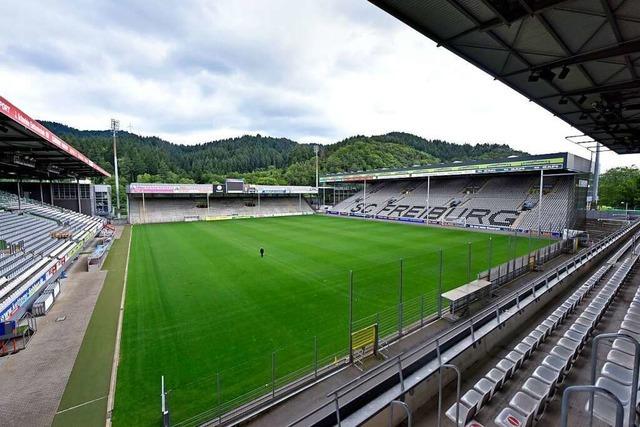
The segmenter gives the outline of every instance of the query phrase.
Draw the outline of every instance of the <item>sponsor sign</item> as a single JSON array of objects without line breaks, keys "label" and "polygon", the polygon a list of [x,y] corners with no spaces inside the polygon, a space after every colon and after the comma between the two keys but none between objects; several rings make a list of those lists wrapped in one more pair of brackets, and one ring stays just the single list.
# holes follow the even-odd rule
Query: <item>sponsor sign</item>
[{"label": "sponsor sign", "polygon": [[213,190],[213,186],[209,184],[170,184],[152,183],[148,184],[144,183],[133,183],[129,185],[129,193],[132,194],[204,194],[210,194]]},{"label": "sponsor sign", "polygon": [[317,194],[319,190],[315,187],[309,186],[287,186],[265,185],[252,185],[250,184],[245,186],[245,191],[249,193],[268,194]]},{"label": "sponsor sign", "polygon": [[536,157],[509,159],[488,163],[457,164],[414,168],[403,170],[393,170],[387,171],[383,170],[358,173],[351,173],[331,175],[320,177],[321,183],[334,182],[367,181],[387,179],[414,178],[433,176],[468,175],[479,174],[549,170],[560,170],[566,168],[566,154],[557,154]]},{"label": "sponsor sign", "polygon": [[38,122],[16,107],[0,95],[0,112],[25,128],[38,135],[47,142],[76,159],[84,163],[105,176],[111,176],[106,171],[96,164],[83,154],[61,139],[43,126]]}]

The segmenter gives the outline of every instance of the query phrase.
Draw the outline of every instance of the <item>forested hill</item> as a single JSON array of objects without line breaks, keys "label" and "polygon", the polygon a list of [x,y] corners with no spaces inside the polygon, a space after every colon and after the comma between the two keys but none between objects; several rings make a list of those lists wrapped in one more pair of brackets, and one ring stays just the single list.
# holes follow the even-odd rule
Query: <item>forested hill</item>
[{"label": "forested hill", "polygon": [[[119,171],[122,185],[131,182],[161,182],[206,183],[221,182],[227,177],[244,177],[249,183],[310,185],[314,183],[315,170],[314,153],[311,145],[303,144],[284,138],[251,135],[194,145],[180,145],[171,143],[156,137],[144,137],[121,130],[118,140]],[[420,164],[461,160],[499,158],[522,153],[511,149],[507,145],[493,144],[461,145],[438,140],[427,140],[411,134],[395,132],[377,136],[355,136],[336,143],[321,146],[320,157],[321,172],[337,172],[404,167]],[[112,136],[110,131],[81,131],[58,123],[42,121],[43,125],[84,153],[108,171],[113,172]]]}]

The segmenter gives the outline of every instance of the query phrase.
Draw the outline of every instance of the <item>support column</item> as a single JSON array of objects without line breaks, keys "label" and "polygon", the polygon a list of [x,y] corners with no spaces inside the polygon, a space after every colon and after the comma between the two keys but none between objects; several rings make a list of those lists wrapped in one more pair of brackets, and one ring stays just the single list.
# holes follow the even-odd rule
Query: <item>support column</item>
[{"label": "support column", "polygon": [[21,183],[19,178],[17,181],[17,186],[18,204],[18,209],[20,212],[21,208]]},{"label": "support column", "polygon": [[429,214],[430,194],[430,176],[431,175],[427,176],[427,189],[426,208],[426,219],[428,225],[429,218]]},{"label": "support column", "polygon": [[146,223],[146,209],[145,198],[145,194],[143,191],[142,196],[142,222],[145,223]]},{"label": "support column", "polygon": [[78,213],[82,213],[81,201],[80,192],[80,185],[79,180],[77,177],[76,180],[77,188],[76,186],[77,192]]},{"label": "support column", "polygon": [[600,168],[600,144],[596,142],[596,149],[593,181],[592,202],[597,207],[599,204],[599,190]]},{"label": "support column", "polygon": [[541,218],[542,206],[543,186],[544,174],[544,170],[541,169],[540,174],[539,192],[538,211],[538,234],[540,237],[541,231]]},{"label": "support column", "polygon": [[39,181],[40,197],[41,205],[43,205],[43,191],[42,180]]},{"label": "support column", "polygon": [[49,186],[50,196],[50,203],[52,206],[56,206],[54,205],[53,192],[53,183],[50,179],[49,183],[50,187]]},{"label": "support column", "polygon": [[367,182],[368,181],[364,180],[364,196],[363,209],[363,213],[366,219],[366,188]]}]

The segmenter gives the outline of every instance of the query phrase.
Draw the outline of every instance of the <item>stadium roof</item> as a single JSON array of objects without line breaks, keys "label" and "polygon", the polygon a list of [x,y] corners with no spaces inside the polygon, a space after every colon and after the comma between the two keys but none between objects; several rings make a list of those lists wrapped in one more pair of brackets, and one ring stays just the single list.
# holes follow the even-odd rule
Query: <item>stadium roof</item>
[{"label": "stadium roof", "polygon": [[[368,0],[436,42],[475,65],[592,138],[620,154],[640,153],[640,1],[636,0]],[[455,95],[464,103],[464,93]]]},{"label": "stadium roof", "polygon": [[590,173],[590,160],[568,153],[553,153],[549,154],[526,156],[513,156],[501,159],[445,163],[416,166],[410,168],[396,169],[383,169],[333,174],[320,177],[320,183],[345,182],[357,182],[390,179],[403,179],[420,178],[428,176],[459,176],[488,174],[536,172],[541,170],[548,171],[576,173]]},{"label": "stadium roof", "polygon": [[35,178],[58,179],[97,176],[109,176],[111,175],[80,152],[48,130],[4,98],[0,96],[0,175],[4,178]]}]

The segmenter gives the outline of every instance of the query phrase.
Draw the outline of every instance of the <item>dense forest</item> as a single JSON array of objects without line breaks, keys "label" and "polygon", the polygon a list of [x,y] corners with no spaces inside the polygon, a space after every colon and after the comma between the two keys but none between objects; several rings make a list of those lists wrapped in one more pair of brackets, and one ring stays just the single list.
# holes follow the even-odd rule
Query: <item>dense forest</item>
[{"label": "dense forest", "polygon": [[[145,137],[121,130],[118,135],[118,156],[121,188],[130,182],[207,183],[220,183],[227,177],[244,178],[248,182],[256,184],[274,184],[313,185],[315,178],[315,166],[313,145],[301,144],[286,138],[277,138],[259,135],[251,135],[193,145],[181,145],[168,142],[156,137]],[[455,144],[439,140],[429,140],[407,133],[395,132],[376,136],[354,136],[333,144],[320,145],[320,173],[329,173],[413,166],[432,163],[497,158],[522,153],[502,144]],[[110,131],[82,131],[58,123],[43,121],[43,125],[68,142],[109,171],[113,171],[112,135]],[[113,177],[108,182],[113,184]]]}]

